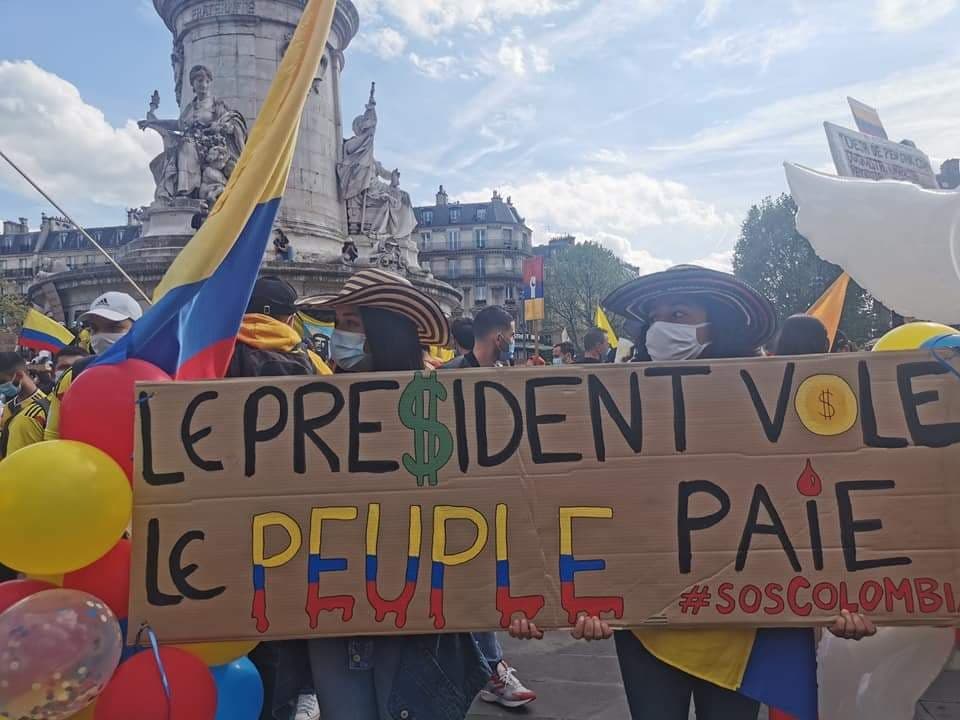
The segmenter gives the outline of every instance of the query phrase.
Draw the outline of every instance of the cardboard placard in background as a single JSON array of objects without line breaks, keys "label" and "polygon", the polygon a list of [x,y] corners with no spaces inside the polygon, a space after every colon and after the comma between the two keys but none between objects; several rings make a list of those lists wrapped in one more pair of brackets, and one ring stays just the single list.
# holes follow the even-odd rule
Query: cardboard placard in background
[{"label": "cardboard placard in background", "polygon": [[960,382],[927,352],[652,364],[239,380],[139,385],[130,628],[147,621],[166,642],[475,630],[497,628],[522,612],[544,628],[569,626],[580,612],[602,615],[620,627],[648,624],[783,626],[822,623],[848,606],[890,625],[953,623],[960,600],[957,470],[960,465]]}]

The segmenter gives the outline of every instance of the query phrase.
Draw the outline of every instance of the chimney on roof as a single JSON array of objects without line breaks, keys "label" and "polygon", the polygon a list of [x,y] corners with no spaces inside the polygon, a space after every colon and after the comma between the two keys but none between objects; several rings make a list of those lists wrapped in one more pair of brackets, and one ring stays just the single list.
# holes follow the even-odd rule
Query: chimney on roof
[{"label": "chimney on roof", "polygon": [[3,221],[2,228],[2,235],[12,235],[25,233],[29,232],[29,226],[26,218],[19,218],[18,222],[12,221]]},{"label": "chimney on roof", "polygon": [[494,190],[493,193],[492,197],[491,202],[495,203],[502,202],[502,198],[498,190]]},{"label": "chimney on roof", "polygon": [[448,203],[448,196],[442,184],[439,186],[439,190],[436,195],[436,206],[446,206]]}]

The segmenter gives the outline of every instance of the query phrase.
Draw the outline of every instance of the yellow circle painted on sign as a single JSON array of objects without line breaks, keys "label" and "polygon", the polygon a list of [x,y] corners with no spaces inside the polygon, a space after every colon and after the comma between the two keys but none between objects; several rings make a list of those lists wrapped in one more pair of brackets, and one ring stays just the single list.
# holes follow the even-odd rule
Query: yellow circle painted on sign
[{"label": "yellow circle painted on sign", "polygon": [[809,377],[798,388],[795,399],[795,407],[800,420],[808,430],[815,434],[823,436],[835,436],[849,431],[857,421],[859,408],[856,396],[848,383],[840,376],[823,374]]}]

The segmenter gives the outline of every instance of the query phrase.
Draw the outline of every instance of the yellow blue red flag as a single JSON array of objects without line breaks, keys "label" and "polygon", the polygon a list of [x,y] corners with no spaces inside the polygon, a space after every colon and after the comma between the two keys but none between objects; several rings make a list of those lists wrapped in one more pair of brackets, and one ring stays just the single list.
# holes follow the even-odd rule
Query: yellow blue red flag
[{"label": "yellow blue red flag", "polygon": [[94,363],[98,364],[119,363],[131,357],[151,362],[178,379],[223,378],[233,353],[236,337],[255,282],[288,177],[300,127],[300,118],[323,55],[337,0],[309,0],[249,138],[226,187],[202,227],[179,254],[154,291],[154,303],[132,330]]},{"label": "yellow blue red flag", "polygon": [[19,346],[40,351],[44,350],[55,353],[74,342],[75,338],[74,334],[58,323],[32,308],[27,311],[18,340]]}]

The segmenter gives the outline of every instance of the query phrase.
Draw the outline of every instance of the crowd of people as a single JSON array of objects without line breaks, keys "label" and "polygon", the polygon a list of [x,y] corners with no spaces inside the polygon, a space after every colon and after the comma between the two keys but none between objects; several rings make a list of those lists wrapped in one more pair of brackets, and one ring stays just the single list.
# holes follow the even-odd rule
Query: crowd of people
[{"label": "crowd of people", "polygon": [[[497,632],[403,636],[324,638],[261,643],[251,656],[261,674],[266,695],[262,720],[383,720],[408,717],[453,720],[464,718],[475,698],[513,708],[536,700],[504,656]],[[430,347],[451,347],[456,355],[440,369],[505,368],[517,364],[514,317],[502,307],[492,306],[450,323],[435,300],[398,275],[377,268],[355,272],[338,294],[320,301],[317,308],[335,319],[328,362],[321,358],[292,326],[299,307],[296,290],[280,278],[263,277],[257,281],[238,335],[228,377],[304,376],[362,372],[397,373],[436,367],[429,354]],[[625,361],[640,362],[826,353],[833,349],[824,325],[811,316],[791,316],[779,329],[772,304],[751,288],[729,274],[692,266],[681,266],[630,281],[604,300],[605,309],[624,319],[635,344]],[[571,631],[573,638],[590,641],[614,638],[631,716],[645,720],[686,720],[692,697],[700,720],[755,720],[760,704],[715,681],[705,669],[753,642],[749,630],[680,631],[665,629],[614,632],[601,617],[581,617]],[[0,427],[0,458],[28,444],[58,437],[59,404],[74,381],[94,359],[127,333],[142,316],[140,305],[125,293],[109,292],[96,299],[80,320],[89,328],[89,352],[78,345],[28,359],[16,352],[0,354],[0,397],[4,404]],[[584,334],[582,352],[566,341],[549,348],[553,365],[612,363],[616,353],[605,330],[594,328]],[[870,619],[844,611],[829,629],[840,638],[860,639],[876,632]],[[526,618],[515,618],[508,631],[512,637],[537,640],[544,632]]]}]

